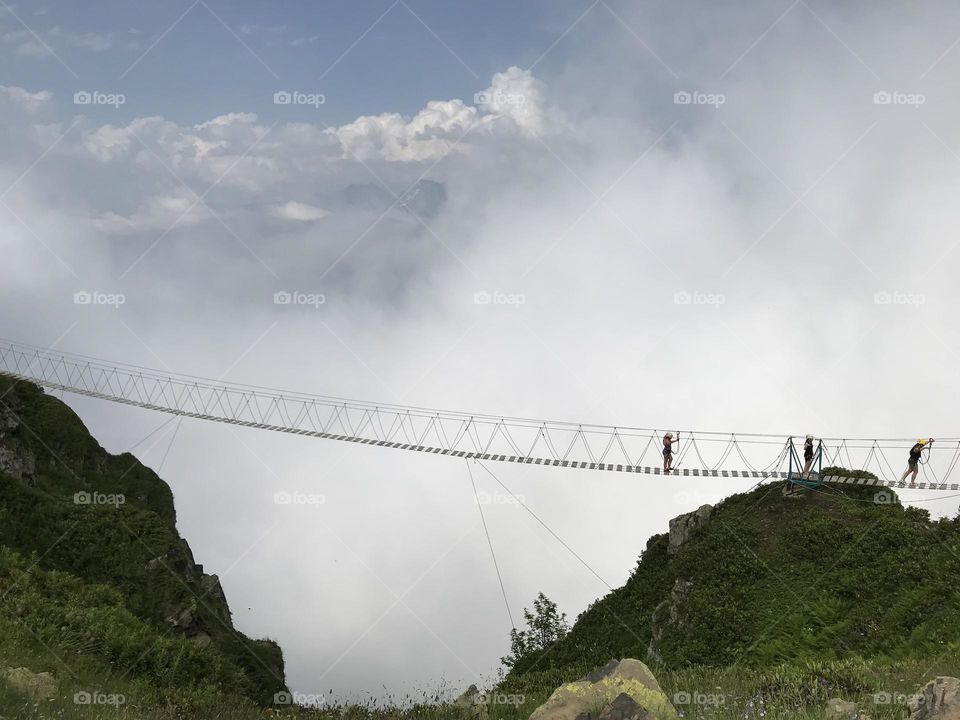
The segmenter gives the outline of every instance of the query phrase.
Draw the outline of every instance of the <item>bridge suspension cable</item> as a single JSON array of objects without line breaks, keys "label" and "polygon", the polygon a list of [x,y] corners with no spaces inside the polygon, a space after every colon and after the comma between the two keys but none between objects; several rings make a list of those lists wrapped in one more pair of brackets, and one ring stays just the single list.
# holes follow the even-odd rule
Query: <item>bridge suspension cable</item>
[{"label": "bridge suspension cable", "polygon": [[[362,401],[220,381],[146,368],[0,339],[0,375],[48,388],[187,417],[298,435],[470,459],[570,468],[661,475],[661,429],[543,420]],[[787,479],[784,469],[789,437],[802,437],[802,433],[786,434],[680,430],[678,463],[669,474],[688,477]],[[823,438],[825,457],[848,468],[873,471],[881,480],[826,477],[826,481],[903,487],[892,469],[901,463],[914,439]],[[924,481],[916,484],[917,489],[959,490],[960,485],[946,482],[960,459],[960,438],[941,438],[936,441],[937,464],[924,464]],[[897,452],[892,466],[886,458],[886,451]],[[694,456],[699,466],[687,465]]]}]

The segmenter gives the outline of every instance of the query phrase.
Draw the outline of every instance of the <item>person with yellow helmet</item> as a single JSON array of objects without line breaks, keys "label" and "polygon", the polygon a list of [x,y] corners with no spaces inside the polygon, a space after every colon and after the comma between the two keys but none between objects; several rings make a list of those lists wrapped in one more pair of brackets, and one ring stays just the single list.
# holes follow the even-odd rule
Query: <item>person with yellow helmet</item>
[{"label": "person with yellow helmet", "polygon": [[901,482],[904,482],[908,475],[912,474],[909,485],[914,486],[917,477],[921,455],[924,449],[932,449],[932,443],[935,441],[931,438],[920,438],[910,449],[908,461],[908,467],[901,478]]}]

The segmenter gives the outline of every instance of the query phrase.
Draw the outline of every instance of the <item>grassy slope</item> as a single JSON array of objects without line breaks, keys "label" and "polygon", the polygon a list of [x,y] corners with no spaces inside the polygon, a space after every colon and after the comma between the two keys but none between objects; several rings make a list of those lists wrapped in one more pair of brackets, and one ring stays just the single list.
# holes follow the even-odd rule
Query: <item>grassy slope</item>
[{"label": "grassy slope", "polygon": [[[667,555],[667,535],[653,536],[628,582],[592,605],[580,616],[566,639],[536,661],[514,668],[502,686],[507,690],[544,689],[577,677],[615,657],[645,657],[652,633],[651,616],[679,579],[694,581],[688,600],[679,604],[680,623],[666,630],[659,645],[665,664],[656,669],[667,687],[683,687],[714,674],[724,673],[742,688],[753,685],[746,678],[756,678],[758,693],[766,685],[779,686],[778,671],[794,690],[818,673],[836,672],[839,677],[820,684],[849,693],[903,690],[895,683],[939,662],[960,671],[956,658],[960,631],[960,595],[955,579],[960,568],[960,521],[931,521],[926,511],[873,502],[876,489],[841,486],[806,493],[801,499],[785,499],[774,485],[725,499],[707,525],[672,557]],[[708,668],[736,667],[733,673]]]},{"label": "grassy slope", "polygon": [[[114,457],[102,450],[70,408],[31,385],[0,378],[0,448],[19,459],[31,458],[34,474],[18,478],[0,472],[0,544],[6,547],[0,588],[2,619],[28,631],[23,648],[26,655],[50,647],[50,654],[72,659],[76,654],[106,669],[117,679],[116,667],[124,669],[123,681],[142,679],[150,687],[164,689],[218,686],[242,700],[266,704],[284,687],[282,654],[275,643],[251,640],[233,630],[228,605],[211,592],[185,541],[177,534],[172,495],[166,484],[129,454]],[[195,605],[192,630],[210,635],[208,647],[176,637],[167,618]],[[75,504],[74,492],[122,493],[127,501],[118,507]],[[15,647],[4,646],[5,664],[17,664]],[[29,596],[37,583],[50,585]],[[70,674],[61,665],[57,676]]]},{"label": "grassy slope", "polygon": [[666,666],[746,664],[760,667],[788,660],[824,659],[862,656],[900,659],[943,650],[945,639],[957,638],[960,631],[960,593],[954,580],[960,567],[960,523],[954,520],[931,521],[924,510],[871,502],[876,491],[868,488],[826,489],[793,500],[782,497],[777,487],[767,486],[724,500],[706,526],[673,557],[667,556],[667,535],[652,538],[627,584],[598,601],[579,617],[568,637],[532,667],[519,667],[517,673],[584,663],[601,664],[611,657],[644,657],[652,634],[651,616],[678,579],[693,580],[693,590],[680,608],[682,625],[667,631],[659,644]]}]

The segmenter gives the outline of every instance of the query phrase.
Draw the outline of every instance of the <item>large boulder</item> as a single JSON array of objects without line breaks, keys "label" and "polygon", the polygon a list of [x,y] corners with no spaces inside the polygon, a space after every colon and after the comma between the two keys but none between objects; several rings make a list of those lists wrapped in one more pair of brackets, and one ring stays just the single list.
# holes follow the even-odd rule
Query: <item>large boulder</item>
[{"label": "large boulder", "polygon": [[2,676],[13,688],[26,695],[35,703],[37,703],[57,697],[59,690],[58,683],[52,674],[47,672],[35,673],[24,667],[13,668],[9,667],[2,671]]},{"label": "large boulder", "polygon": [[855,703],[838,698],[832,698],[827,703],[826,712],[825,716],[826,720],[856,720],[859,716],[858,708]]},{"label": "large boulder", "polygon": [[620,693],[613,701],[599,716],[598,720],[648,720],[651,716],[647,710],[626,693]]},{"label": "large boulder", "polygon": [[909,707],[911,713],[909,720],[960,720],[960,679],[953,677],[938,677],[928,683],[910,700]]},{"label": "large boulder", "polygon": [[604,667],[591,673],[581,680],[560,686],[547,700],[531,714],[530,720],[636,720],[675,720],[678,715],[648,667],[641,660],[625,659],[620,661],[612,660]]},{"label": "large boulder", "polygon": [[668,555],[674,555],[683,544],[687,542],[697,530],[704,526],[712,515],[714,510],[713,506],[706,503],[695,511],[677,516],[669,521],[669,539],[667,551]]}]

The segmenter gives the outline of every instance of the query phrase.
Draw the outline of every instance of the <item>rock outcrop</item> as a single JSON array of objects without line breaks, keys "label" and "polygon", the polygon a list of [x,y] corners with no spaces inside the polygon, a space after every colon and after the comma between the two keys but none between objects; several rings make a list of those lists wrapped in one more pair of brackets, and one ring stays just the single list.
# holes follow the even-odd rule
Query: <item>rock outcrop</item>
[{"label": "rock outcrop", "polygon": [[832,698],[827,703],[825,717],[826,720],[856,720],[859,716],[858,707],[855,703],[838,698]]},{"label": "rock outcrop", "polygon": [[8,667],[2,671],[2,677],[14,688],[29,697],[35,703],[55,698],[59,691],[59,685],[53,675],[47,672],[35,673],[24,667],[12,668]]},{"label": "rock outcrop", "polygon": [[647,720],[672,720],[679,717],[648,667],[641,660],[625,659],[620,661],[612,660],[604,667],[589,674],[579,681],[562,685],[540,706],[530,715],[530,720]]},{"label": "rock outcrop", "polygon": [[690,580],[677,579],[668,598],[659,604],[654,611],[651,619],[652,629],[652,636],[647,651],[647,658],[659,662],[663,661],[660,650],[660,643],[665,633],[668,629],[679,627],[682,623],[682,607],[693,588],[693,584]]},{"label": "rock outcrop", "polygon": [[15,438],[11,435],[19,428],[21,423],[15,409],[10,405],[16,405],[16,398],[7,398],[5,402],[0,405],[0,472],[8,475],[19,481],[33,482],[36,466],[36,459],[33,453]]},{"label": "rock outcrop", "polygon": [[650,716],[649,712],[642,706],[637,703],[631,696],[625,693],[621,693],[614,700],[609,707],[600,714],[598,720],[647,720]]},{"label": "rock outcrop", "polygon": [[26,481],[32,484],[35,473],[35,459],[32,453],[21,448],[13,449],[0,444],[0,472],[8,475],[19,481]]},{"label": "rock outcrop", "polygon": [[676,554],[680,547],[690,539],[695,532],[705,525],[714,512],[714,507],[706,503],[695,511],[677,516],[669,521],[669,542],[667,550],[668,555]]},{"label": "rock outcrop", "polygon": [[960,679],[953,677],[942,677],[936,678],[925,685],[911,700],[909,704],[910,713],[909,720],[960,720]]},{"label": "rock outcrop", "polygon": [[459,709],[462,717],[480,720],[486,720],[488,713],[485,695],[480,693],[476,685],[471,684],[467,690],[454,701],[454,706]]}]

